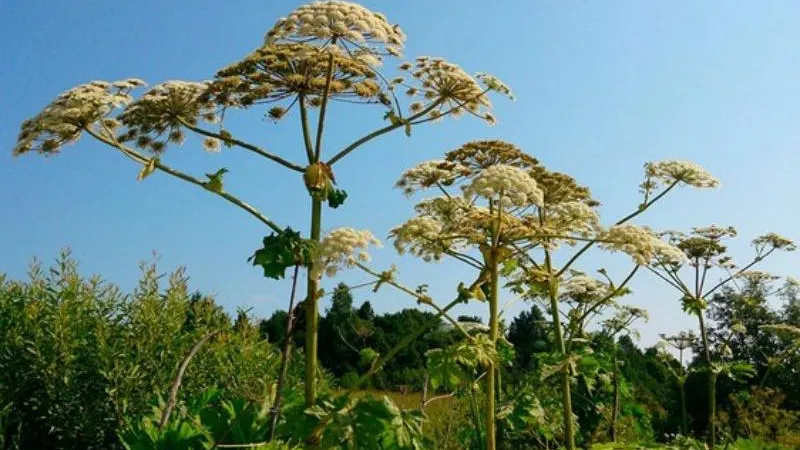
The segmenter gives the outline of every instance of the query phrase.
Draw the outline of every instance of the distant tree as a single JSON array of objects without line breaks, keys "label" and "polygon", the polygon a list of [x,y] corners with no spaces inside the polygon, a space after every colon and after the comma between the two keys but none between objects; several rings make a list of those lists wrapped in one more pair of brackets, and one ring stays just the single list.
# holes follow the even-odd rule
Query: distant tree
[{"label": "distant tree", "polygon": [[[428,350],[444,347],[455,341],[456,332],[440,328],[433,328],[401,351],[387,363],[384,369],[375,381],[378,386],[390,388],[399,385],[408,385],[416,389],[421,388],[426,364],[426,354]],[[381,315],[375,318],[375,332],[372,338],[372,348],[380,354],[387,352],[405,337],[409,331],[434,318],[435,314],[414,309],[405,309],[398,312]]]},{"label": "distant tree", "polygon": [[536,353],[549,352],[550,348],[548,337],[550,325],[540,308],[536,304],[528,311],[523,311],[517,316],[512,321],[507,334],[508,341],[514,346],[515,352],[515,365],[519,370],[528,371],[534,371],[538,369],[537,364]]},{"label": "distant tree", "polygon": [[333,291],[330,308],[326,311],[325,317],[320,320],[320,360],[324,366],[330,370],[337,376],[341,376],[348,372],[357,371],[360,348],[356,347],[358,343],[354,329],[356,318],[356,313],[353,307],[353,298],[349,287],[341,282]]},{"label": "distant tree", "polygon": [[360,319],[372,322],[375,318],[375,313],[370,302],[366,300],[357,311],[357,315]]},{"label": "distant tree", "polygon": [[288,315],[287,311],[281,310],[275,310],[269,318],[260,322],[259,327],[261,337],[268,339],[269,342],[275,344],[279,347],[282,347],[286,338],[286,327],[288,319]]}]

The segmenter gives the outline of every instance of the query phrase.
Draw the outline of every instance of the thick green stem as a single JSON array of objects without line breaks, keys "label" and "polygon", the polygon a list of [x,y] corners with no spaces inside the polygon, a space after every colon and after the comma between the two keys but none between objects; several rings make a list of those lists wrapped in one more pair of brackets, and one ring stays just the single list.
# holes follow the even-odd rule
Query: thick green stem
[{"label": "thick green stem", "polygon": [[[564,340],[563,335],[558,306],[558,288],[557,279],[554,275],[550,280],[548,286],[551,314],[552,318],[557,350],[562,356],[565,363],[562,372],[562,391],[563,413],[565,436],[565,448],[568,450],[575,450],[573,414],[571,400],[570,368],[566,361],[568,357]],[[545,258],[546,270],[552,274],[552,267],[549,255],[547,251]]]},{"label": "thick green stem", "polygon": [[[307,407],[313,405],[316,399],[316,385],[318,334],[318,300],[319,282],[313,266],[308,270],[306,303],[305,305],[306,319],[305,342],[305,399]],[[316,196],[312,194],[312,209],[310,237],[312,241],[319,243],[321,232],[322,200]]]},{"label": "thick green stem", "polygon": [[716,429],[716,375],[713,370],[711,353],[709,345],[708,337],[702,312],[697,313],[703,346],[703,352],[708,372],[708,421],[707,444],[711,450],[715,447]]},{"label": "thick green stem", "polygon": [[[489,450],[495,450],[497,446],[496,439],[496,410],[495,399],[498,377],[496,367],[487,367],[486,400],[486,448]],[[492,260],[488,262],[491,279],[489,305],[490,309],[489,326],[489,336],[492,348],[496,348],[496,344],[498,337],[499,325],[498,314],[499,292],[499,273],[496,255],[492,255]]]}]

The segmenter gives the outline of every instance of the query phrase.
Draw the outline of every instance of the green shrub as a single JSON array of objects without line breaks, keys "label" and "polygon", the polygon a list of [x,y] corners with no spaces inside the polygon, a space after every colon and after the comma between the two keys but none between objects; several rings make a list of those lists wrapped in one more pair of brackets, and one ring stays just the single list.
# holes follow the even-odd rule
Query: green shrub
[{"label": "green shrub", "polygon": [[[82,278],[77,265],[66,250],[47,271],[36,261],[31,267],[27,282],[10,281],[0,274],[0,401],[10,404],[8,412],[1,421],[6,430],[16,430],[21,448],[76,449],[100,449],[119,448],[117,432],[122,424],[136,422],[151,412],[153,400],[158,396],[165,397],[180,361],[196,342],[211,332],[217,333],[192,360],[182,384],[180,395],[186,398],[197,395],[210,386],[221,386],[229,395],[257,403],[271,398],[278,360],[276,350],[259,337],[257,326],[245,317],[235,325],[212,299],[188,293],[188,279],[181,269],[162,277],[154,264],[142,265],[142,276],[134,292],[128,295],[98,277]],[[291,367],[287,390],[299,384],[298,368]]]}]

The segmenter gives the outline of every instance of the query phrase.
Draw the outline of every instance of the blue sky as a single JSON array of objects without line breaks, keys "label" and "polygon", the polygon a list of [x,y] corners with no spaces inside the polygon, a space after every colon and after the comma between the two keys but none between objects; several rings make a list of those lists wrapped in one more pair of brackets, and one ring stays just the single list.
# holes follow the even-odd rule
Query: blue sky
[{"label": "blue sky", "polygon": [[[680,190],[637,223],[679,229],[712,223],[737,225],[741,238],[730,247],[741,260],[749,256],[748,240],[757,234],[774,230],[800,241],[797,170],[800,165],[800,3],[791,1],[755,2],[636,2],[427,1],[363,2],[401,25],[408,36],[405,56],[443,56],[471,72],[484,71],[497,75],[512,87],[518,101],[495,100],[498,125],[490,128],[467,118],[416,128],[411,139],[399,134],[374,141],[337,167],[337,181],[351,194],[343,209],[325,211],[325,228],[343,225],[370,229],[380,237],[409,216],[412,203],[391,187],[403,169],[474,139],[499,138],[515,143],[554,170],[568,172],[593,190],[608,224],[635,206],[644,161],[676,158],[697,161],[722,180],[723,187],[715,191]],[[138,168],[119,154],[85,138],[50,160],[33,155],[12,159],[11,150],[21,121],[35,114],[65,88],[94,79],[142,78],[151,84],[171,79],[203,80],[259,45],[265,31],[300,2],[139,0],[135,2],[0,0],[0,138],[4,151],[0,152],[0,271],[21,279],[32,256],[50,262],[61,247],[71,246],[85,273],[97,273],[129,290],[138,276],[137,262],[159,253],[162,270],[186,265],[194,288],[213,294],[230,310],[243,305],[262,316],[286,305],[288,284],[263,279],[246,261],[266,231],[244,213],[200,190],[159,173],[140,183],[135,180]],[[277,221],[306,231],[308,200],[298,176],[237,150],[209,156],[193,142],[169,152],[164,161],[198,175],[228,166],[226,189],[252,202]],[[652,344],[658,334],[695,326],[680,310],[675,294],[648,274],[635,279],[629,302],[648,308],[653,319],[641,328],[644,344]],[[458,280],[470,281],[470,272],[454,264],[428,265],[407,257],[399,258],[389,245],[374,254],[375,267],[384,268],[397,260],[401,279],[411,285],[427,283],[436,298],[449,299]],[[262,120],[263,111],[252,111],[233,120],[232,132],[302,162],[296,122],[277,124]],[[381,125],[381,110],[335,105],[325,142],[328,153]],[[379,312],[413,306],[412,302],[386,289],[356,294],[356,301],[370,300]],[[606,264],[612,274],[622,276],[630,266],[626,257],[597,254],[580,266],[587,271]],[[800,275],[799,255],[779,255],[762,266],[783,275]],[[476,304],[460,312],[481,315],[485,306]],[[509,316],[527,307],[519,301],[509,309]],[[343,280],[353,282],[364,278],[350,273]]]}]

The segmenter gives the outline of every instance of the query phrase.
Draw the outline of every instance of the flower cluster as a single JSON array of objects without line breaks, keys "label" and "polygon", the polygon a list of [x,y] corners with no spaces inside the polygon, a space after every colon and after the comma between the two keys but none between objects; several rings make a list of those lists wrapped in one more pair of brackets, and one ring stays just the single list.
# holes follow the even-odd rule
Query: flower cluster
[{"label": "flower cluster", "polygon": [[698,341],[697,335],[692,331],[681,331],[676,335],[668,336],[662,333],[660,336],[665,344],[669,345],[680,351],[692,348]]},{"label": "flower cluster", "polygon": [[722,239],[728,237],[736,237],[738,233],[736,229],[733,226],[723,227],[718,226],[713,224],[705,227],[692,227],[692,233],[696,235],[711,239],[717,240]]},{"label": "flower cluster", "polygon": [[470,196],[476,195],[492,201],[498,201],[503,207],[518,207],[542,204],[542,192],[538,187],[536,181],[528,172],[513,166],[501,164],[489,167],[479,172],[463,189],[465,195]]},{"label": "flower cluster", "polygon": [[750,270],[736,274],[738,278],[744,280],[748,285],[755,286],[763,285],[769,283],[778,279],[779,277],[773,275],[766,272],[755,270]]},{"label": "flower cluster", "polygon": [[460,177],[469,176],[471,172],[470,169],[460,164],[444,160],[432,160],[423,162],[412,168],[405,171],[397,182],[396,187],[402,189],[405,195],[410,195],[419,190],[426,189],[437,185],[444,186],[450,186]]},{"label": "flower cluster", "polygon": [[120,124],[116,121],[105,117],[114,109],[126,106],[133,100],[130,94],[132,89],[146,84],[142,81],[137,79],[128,79],[115,82],[95,81],[77,86],[62,93],[55,100],[36,116],[23,122],[17,143],[13,150],[15,156],[31,151],[35,151],[46,155],[57,154],[62,146],[76,142],[84,129],[99,121],[109,130],[103,130],[103,134],[108,135]]},{"label": "flower cluster", "polygon": [[608,284],[587,275],[578,274],[562,282],[559,287],[561,296],[581,303],[600,301],[609,297],[614,292]]},{"label": "flower cluster", "polygon": [[120,136],[120,141],[133,141],[138,147],[148,149],[156,153],[162,152],[168,143],[181,144],[184,138],[181,128],[185,123],[194,126],[201,119],[213,123],[218,120],[214,104],[202,97],[208,86],[208,82],[167,81],[153,87],[137,100],[131,103],[119,117],[120,121],[127,127],[127,131]]},{"label": "flower cluster", "polygon": [[776,233],[768,233],[755,239],[754,239],[752,243],[756,248],[759,253],[773,249],[788,251],[793,251],[797,248],[793,241]]},{"label": "flower cluster", "polygon": [[732,267],[732,260],[724,255],[728,248],[722,243],[723,239],[736,236],[738,231],[733,227],[722,227],[715,225],[711,225],[706,227],[694,227],[689,235],[678,232],[671,232],[667,233],[671,242],[683,251],[693,266],[697,265],[701,263],[705,265],[715,264],[720,267]]},{"label": "flower cluster", "polygon": [[329,232],[320,242],[316,258],[314,275],[318,277],[324,272],[329,277],[335,276],[340,269],[353,267],[358,262],[368,262],[370,258],[367,250],[370,245],[381,247],[380,242],[368,231],[343,227],[335,229]]},{"label": "flower cluster", "polygon": [[427,262],[440,260],[443,254],[448,250],[450,243],[442,235],[444,225],[433,218],[424,216],[418,216],[410,219],[401,225],[391,230],[390,235],[393,240],[396,250],[401,254],[409,253],[422,259]]},{"label": "flower cluster", "polygon": [[656,263],[658,264],[677,265],[681,264],[686,258],[685,254],[678,248],[662,240],[648,228],[631,225],[616,225],[598,235],[603,249],[614,251],[621,251],[631,256],[636,264],[645,265]]},{"label": "flower cluster", "polygon": [[[416,80],[420,83],[419,87],[408,85],[406,93],[410,96],[421,96],[431,106],[435,101],[435,107],[429,111],[429,119],[438,119],[444,114],[451,114],[455,117],[468,113],[480,118],[489,124],[494,124],[496,119],[487,111],[492,107],[486,92],[492,89],[485,88],[474,78],[457,65],[440,58],[421,56],[416,59],[416,64],[404,63],[398,67],[402,70],[406,71]],[[427,107],[422,103],[416,103],[411,106],[412,113],[418,113]]]},{"label": "flower cluster", "polygon": [[[533,217],[527,224],[539,234],[544,239],[548,236],[558,236],[562,238],[570,236],[588,238],[596,235],[600,227],[599,216],[596,210],[585,202],[573,201],[562,202],[548,206],[546,216],[542,219]],[[577,240],[568,238],[564,241],[571,246],[576,244]],[[548,244],[555,244],[555,240],[547,240]]]},{"label": "flower cluster", "polygon": [[[223,106],[246,107],[256,104],[282,101],[302,95],[311,106],[320,105],[327,80],[329,57],[333,56],[333,68],[328,92],[329,98],[366,101],[374,101],[385,96],[383,86],[376,81],[377,75],[374,68],[380,62],[371,54],[361,50],[349,51],[336,47],[324,49],[305,43],[289,43],[285,44],[266,44],[243,59],[224,68],[217,72],[215,81],[210,84],[206,97]],[[272,119],[279,119],[283,114],[271,113]]]},{"label": "flower cluster", "polygon": [[[634,320],[641,319],[645,321],[649,321],[649,313],[645,309],[627,305],[613,305],[615,310],[615,314],[603,322],[604,327],[613,334],[614,334],[628,327]],[[631,330],[631,333],[638,335],[638,332]]]},{"label": "flower cluster", "polygon": [[265,37],[266,43],[307,41],[313,39],[344,44],[350,44],[360,47],[383,45],[387,53],[397,56],[401,51],[406,37],[397,25],[390,24],[384,15],[373,12],[355,3],[340,1],[323,1],[300,6],[285,18],[280,19]]},{"label": "flower cluster", "polygon": [[445,161],[456,163],[469,169],[474,173],[492,166],[500,164],[508,165],[528,170],[541,168],[539,161],[511,143],[499,140],[481,140],[469,142],[445,154]]},{"label": "flower cluster", "polygon": [[475,77],[489,90],[496,92],[514,100],[514,97],[509,86],[508,86],[498,78],[493,75],[481,72],[476,74]]},{"label": "flower cluster", "polygon": [[646,163],[645,168],[646,176],[651,183],[655,183],[662,182],[667,185],[677,182],[700,188],[715,188],[720,185],[719,181],[703,168],[697,164],[687,161],[668,160],[664,161]]}]

